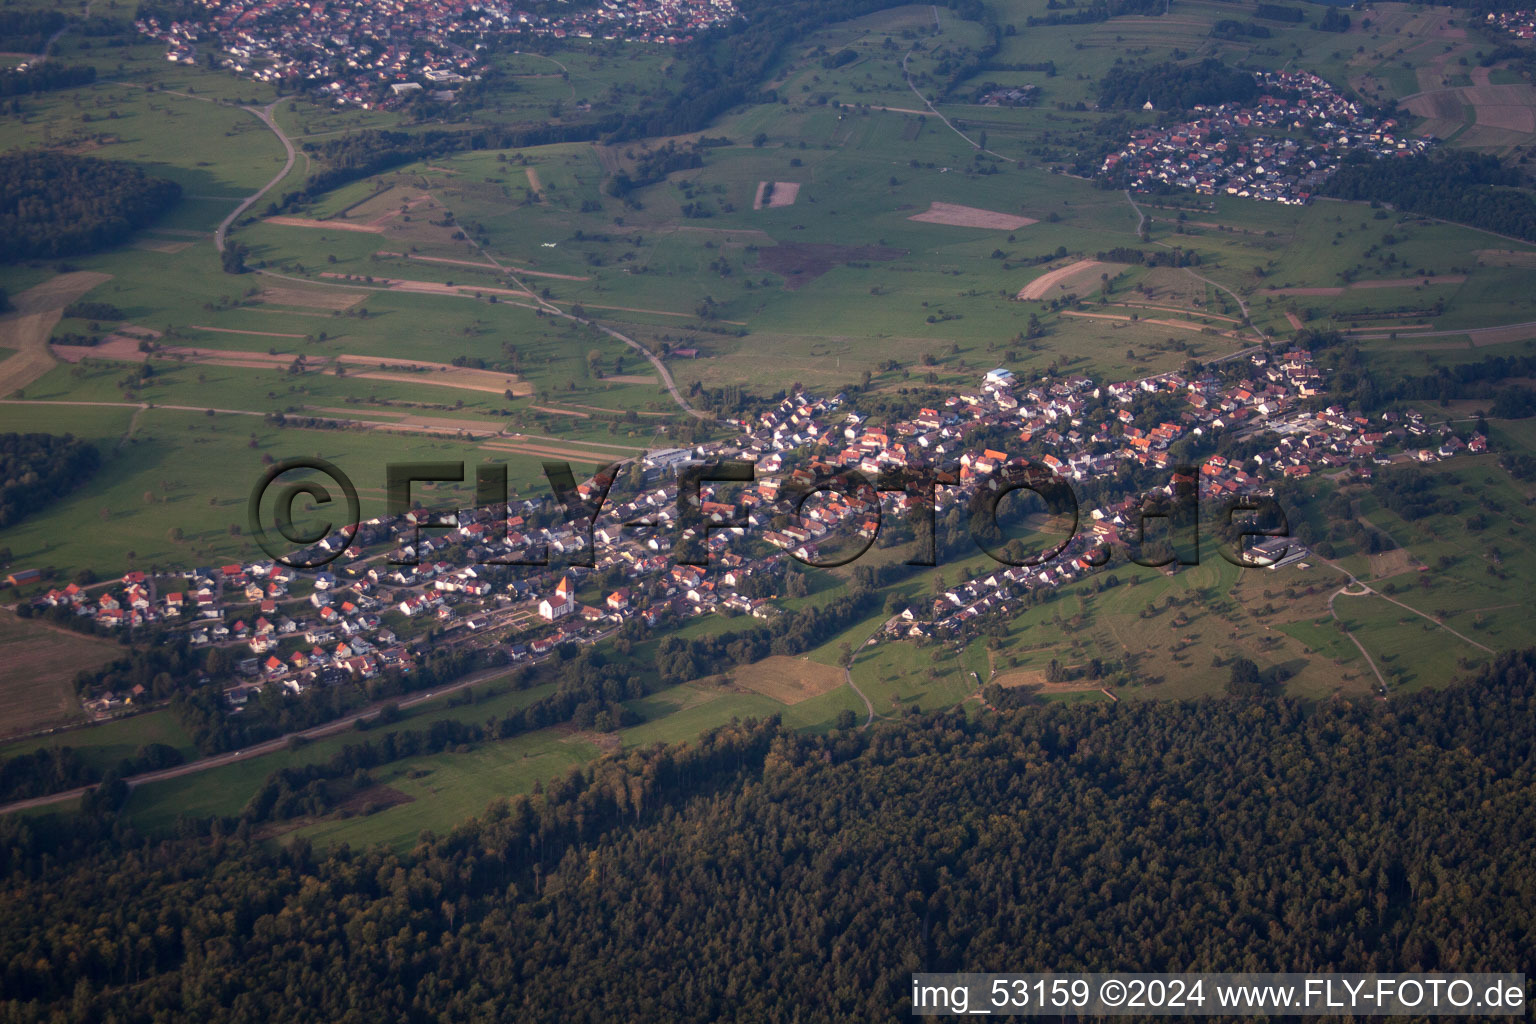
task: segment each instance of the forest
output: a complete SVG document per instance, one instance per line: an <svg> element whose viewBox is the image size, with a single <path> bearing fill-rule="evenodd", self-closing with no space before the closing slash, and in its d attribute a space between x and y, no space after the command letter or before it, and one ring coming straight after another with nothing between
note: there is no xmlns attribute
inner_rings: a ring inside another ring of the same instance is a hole
<svg viewBox="0 0 1536 1024"><path fill-rule="evenodd" d="M173 181L151 177L130 164L52 152L29 151L0 154L0 263L81 254L122 242L135 231L152 223L180 200L182 189Z"/></svg>
<svg viewBox="0 0 1536 1024"><path fill-rule="evenodd" d="M1258 96L1258 85L1252 73L1230 68L1213 57L1189 66L1168 62L1137 69L1123 64L1114 65L1101 81L1098 105L1104 109L1139 108L1150 99L1157 110L1183 110L1198 105L1231 102L1244 103Z"/></svg>
<svg viewBox="0 0 1536 1024"><path fill-rule="evenodd" d="M411 853L263 842L255 824L183 821L175 837L142 835L116 811L122 783L104 784L83 815L0 819L1 990L7 1019L430 1021L440 1019L751 1021L895 1020L907 1016L908 972L974 970L1519 971L1536 953L1527 913L1536 889L1536 652L1509 653L1457 685L1392 699L1301 704L1272 697L1030 706L971 717L959 709L815 737L793 734L775 720L735 722L691 742L617 755L506 801L443 836L424 834ZM1233 679L1268 668L1237 665Z"/></svg>
<svg viewBox="0 0 1536 1024"><path fill-rule="evenodd" d="M1425 156L1379 160L1365 154L1353 154L1323 188L1326 194L1344 199L1389 203L1396 209L1426 215L1536 242L1536 201L1527 193L1514 190L1524 184L1521 173L1501 165L1496 157L1467 151L1442 149Z"/></svg>
<svg viewBox="0 0 1536 1024"><path fill-rule="evenodd" d="M1426 374L1384 374L1370 365L1356 343L1344 343L1341 336L1333 335L1335 345L1324 358L1331 372L1329 399L1369 412L1398 401L1431 401L1477 400L1486 402L1483 411L1502 419L1520 419L1536 414L1536 390L1522 380L1536 375L1536 356L1490 356L1476 361L1438 366Z"/></svg>
<svg viewBox="0 0 1536 1024"><path fill-rule="evenodd" d="M0 433L0 527L9 526L42 509L88 479L100 466L100 454L95 446L67 435Z"/></svg>
<svg viewBox="0 0 1536 1024"><path fill-rule="evenodd" d="M88 85L96 80L96 67L89 65L64 65L50 61L30 67L25 71L10 70L0 74L0 98Z"/></svg>
<svg viewBox="0 0 1536 1024"><path fill-rule="evenodd" d="M61 10L22 10L6 9L0 11L0 51L18 53L36 53L40 51L50 36L67 23L67 19Z"/></svg>

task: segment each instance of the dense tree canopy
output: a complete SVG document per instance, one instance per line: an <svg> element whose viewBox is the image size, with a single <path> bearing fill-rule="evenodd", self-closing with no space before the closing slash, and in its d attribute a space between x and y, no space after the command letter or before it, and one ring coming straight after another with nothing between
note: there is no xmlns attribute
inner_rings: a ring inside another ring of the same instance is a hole
<svg viewBox="0 0 1536 1024"><path fill-rule="evenodd" d="M51 152L18 152L0 155L0 263L35 257L48 258L78 254L116 244L162 215L180 199L181 187L173 181L151 177L130 164Z"/></svg>
<svg viewBox="0 0 1536 1024"><path fill-rule="evenodd" d="M0 433L0 527L11 525L67 493L90 477L100 465L100 454L94 446L68 435Z"/></svg>
<svg viewBox="0 0 1536 1024"><path fill-rule="evenodd" d="M0 97L20 95L88 85L96 80L96 68L90 65L63 65L52 60L30 67L25 71L10 70L0 73Z"/></svg>
<svg viewBox="0 0 1536 1024"><path fill-rule="evenodd" d="M1536 240L1536 202L1527 192L1515 190L1523 183L1520 173L1504 166L1493 156L1462 150L1440 149L1426 156L1380 160L1361 153L1348 158L1324 188L1327 194L1341 198L1391 203L1396 209L1423 214L1529 240Z"/></svg>
<svg viewBox="0 0 1536 1024"><path fill-rule="evenodd" d="M58 10L26 10L6 9L0 11L0 52L38 53L51 35L65 25L67 20L63 12Z"/></svg>
<svg viewBox="0 0 1536 1024"><path fill-rule="evenodd" d="M1520 970L1536 952L1526 916L1536 888L1536 653L1507 654L1471 681L1386 702L1336 700L1312 708L1267 698L1028 707L973 719L957 710L820 739L794 735L772 721L731 725L692 743L607 760L550 785L542 795L502 802L445 837L426 837L409 856L341 848L321 856L301 840L285 847L247 840L252 825L186 823L178 840L146 840L113 814L123 785L109 778L86 819L0 819L0 971L8 1018L397 1021L454 1019L583 1020L895 1020L906 1016L907 975L913 970Z"/></svg>
<svg viewBox="0 0 1536 1024"><path fill-rule="evenodd" d="M1258 85L1251 72L1229 68L1214 57L1187 65L1167 62L1138 69L1117 63L1105 76L1100 85L1099 106L1104 109L1141 107L1149 98L1158 110L1184 110L1192 106L1247 101L1258 96Z"/></svg>

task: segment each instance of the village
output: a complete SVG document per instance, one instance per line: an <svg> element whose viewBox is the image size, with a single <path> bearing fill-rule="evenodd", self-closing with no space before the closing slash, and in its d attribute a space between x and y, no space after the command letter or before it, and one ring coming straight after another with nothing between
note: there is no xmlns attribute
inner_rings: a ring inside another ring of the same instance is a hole
<svg viewBox="0 0 1536 1024"><path fill-rule="evenodd" d="M1524 40L1536 39L1536 11L1527 9L1489 12L1486 16L1486 22L1489 26L1496 27Z"/></svg>
<svg viewBox="0 0 1536 1024"><path fill-rule="evenodd" d="M1004 367L908 418L876 425L846 396L792 395L757 416L730 421L741 433L727 441L653 452L629 466L610 490L592 479L578 486L579 499L603 509L596 519L570 516L552 502L528 500L462 512L435 529L443 514L417 509L394 521L375 519L330 536L288 560L302 565L337 558L323 569L300 570L269 560L184 571L177 586L135 570L107 588L72 583L39 595L34 604L92 617L100 632L157 629L163 641L225 651L227 701L237 709L262 687L278 686L297 696L312 686L357 684L391 670L407 676L431 645L464 643L500 649L510 664L539 662L565 644L598 644L635 619L646 633L709 614L767 619L781 613L788 560L816 564L821 550L875 541L882 515L907 513L915 496L895 491L879 510L856 494L825 492L796 515L796 496L831 474L852 469L868 480L898 467L943 467L954 485L937 487L933 503L939 514L1030 459L1070 484L1113 477L1126 466L1165 482L1153 492L1195 482L1180 475L1180 441L1262 437L1268 446L1241 461L1214 454L1199 461L1199 498L1271 494L1277 481L1327 473L1363 480L1392 462L1430 462L1487 449L1483 435L1456 436L1414 410L1363 416L1340 407L1314 408L1325 377L1305 348L1275 353L1265 346L1193 375L1175 371L1104 386L1082 376L1023 383ZM930 606L902 608L873 641L954 635L983 614L1007 614L1025 591L1063 586L1105 565L1103 554L1136 532L1148 493L1124 494L1082 510L1085 527L1041 565L993 567L934 596ZM753 463L753 480L746 484L703 483L694 527L679 523L677 470L726 459ZM82 695L88 712L101 719L131 710L152 694L102 692ZM1258 550L1278 569L1301 560L1307 548L1292 540ZM1149 395L1164 412L1155 422L1139 420L1131 406ZM708 565L679 564L676 546L692 543ZM1006 450L972 443L982 435L1013 438Z"/></svg>
<svg viewBox="0 0 1536 1024"><path fill-rule="evenodd" d="M425 89L450 99L451 87L473 80L483 72L486 41L497 38L621 40L673 45L737 17L732 0L612 0L553 16L500 0L471 3L458 0L379 4L358 0L330 0L324 3L289 0L197 0L195 18L168 21L150 12L134 23L140 33L165 43L168 62L224 67L258 81L321 90L338 104L373 109Z"/></svg>
<svg viewBox="0 0 1536 1024"><path fill-rule="evenodd" d="M1172 187L1209 195L1221 194L1291 205L1305 205L1349 153L1364 152L1380 157L1403 157L1425 152L1433 140L1402 135L1395 120L1367 117L1356 102L1344 98L1326 80L1307 72L1255 72L1262 93L1251 106L1234 103L1193 107L1194 119L1171 127L1141 130L1123 148L1106 156L1099 173L1132 189L1153 190ZM1153 109L1150 99L1144 109Z"/></svg>

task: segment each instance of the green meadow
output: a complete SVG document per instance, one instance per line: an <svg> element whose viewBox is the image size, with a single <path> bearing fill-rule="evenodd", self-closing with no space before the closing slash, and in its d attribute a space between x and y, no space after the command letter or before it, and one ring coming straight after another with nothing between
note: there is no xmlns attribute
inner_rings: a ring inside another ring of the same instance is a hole
<svg viewBox="0 0 1536 1024"><path fill-rule="evenodd" d="M904 5L811 32L786 49L757 97L686 137L449 153L371 174L269 219L268 203L300 188L322 159L307 149L348 132L566 124L634 109L646 82L677 72L667 48L572 40L548 55L497 51L490 59L505 83L490 102L442 125L401 112L338 108L200 67L167 65L159 43L88 48L66 35L58 56L98 67L96 85L21 98L0 127L0 150L52 147L135 163L184 187L181 205L125 245L66 261L110 276L84 298L120 308L120 323L61 318L53 335L154 334L157 351L114 344L0 395L0 430L75 433L103 451L102 470L56 503L0 533L14 566L116 575L256 557L245 500L269 462L322 456L356 480L364 518L383 513L385 465L400 461L504 461L515 494L545 493L540 464L554 449L588 465L725 431L692 423L631 346L574 318L592 319L655 353L695 349L666 363L685 393L736 385L761 398L786 389L951 392L1004 365L1026 380L1067 372L1123 381L1226 355L1265 335L1283 346L1297 329L1368 328L1357 344L1367 372L1426 374L1493 355L1529 355L1529 333L1464 334L1529 321L1532 245L1363 204L1319 201L1303 209L1189 194L1132 197L1073 174L1164 114L1094 110L1099 81L1115 61L1222 59L1238 67L1305 67L1370 100L1459 85L1480 41L1443 34L1440 11L1378 3L1344 35L1273 23L1269 39L1214 39L1231 4L1180 0L1165 17L1031 28L1046 0L989 0L1003 34L992 64L940 90L987 36L943 6ZM1411 522L1382 507L1369 488L1326 478L1289 509L1300 537L1333 553L1277 572L1236 569L1214 555L1172 574L1123 563L1027 608L968 644L868 641L896 608L926 612L937 593L990 567L980 553L893 584L886 605L804 656L848 671L852 684L788 705L719 676L668 687L630 704L642 722L607 735L557 728L390 764L376 771L374 808L300 823L276 837L399 848L598 758L688 738L735 718L779 714L790 727L824 733L846 712L894 719L914 708L979 707L993 682L1050 701L1182 699L1222 692L1238 655L1280 672L1284 693L1310 701L1370 694L1377 684L1351 634L1389 678L1389 695L1441 681L1534 636L1517 594L1536 566L1528 535L1532 489L1489 456L1430 466L1440 510ZM181 813L235 815L275 768L322 761L370 733L348 733L133 791L127 812L137 826L164 832ZM150 741L192 751L167 711L49 736L106 768ZM217 224L284 166L281 141L243 106L266 106L300 151L289 175L232 229L252 272L224 274L212 237ZM1189 269L1117 264L1043 301L1016 297L1042 275L1121 248L1195 254ZM446 718L480 721L540 697L552 684L515 692L496 682L463 706L434 699L402 716L403 729ZM662 147L697 145L700 161L616 196L617 174L636 175ZM0 286L13 295L52 279L61 263L41 260L0 268ZM975 227L915 220L937 203L971 207L1017 226ZM1536 141L1497 135L1474 121L1455 125L1456 144L1502 154ZM1494 421L1495 451L1536 450L1536 420ZM812 571L808 596L783 602L790 611L840 597L850 574ZM988 85L1035 87L1032 107L984 107L972 101ZM741 628L737 620L705 615L677 627L684 639ZM420 490L445 509L470 497L471 481ZM1385 554L1360 548L1351 520L1391 538ZM654 640L628 656L636 674L654 673ZM1335 598L1350 572L1381 595ZM1463 426L1477 403L1431 408ZM395 365L408 361L483 371L484 377ZM1498 65L1489 81L1513 85L1519 73Z"/></svg>

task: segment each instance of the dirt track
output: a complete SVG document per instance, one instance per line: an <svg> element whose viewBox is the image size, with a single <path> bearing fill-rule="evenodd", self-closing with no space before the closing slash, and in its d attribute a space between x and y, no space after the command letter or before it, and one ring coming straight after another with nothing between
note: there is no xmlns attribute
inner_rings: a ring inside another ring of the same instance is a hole
<svg viewBox="0 0 1536 1024"><path fill-rule="evenodd" d="M1112 269L1111 277L1120 271L1121 265L1102 264L1098 261L1084 259L1051 271L1027 284L1018 294L1020 300L1036 300L1050 297L1052 290L1058 288L1065 290L1068 281L1080 287L1086 282L1098 283L1096 271L1101 265Z"/></svg>
<svg viewBox="0 0 1536 1024"><path fill-rule="evenodd" d="M1036 223L1036 219L1015 215L955 204L934 201L927 210L907 218L912 221L945 225L1011 231Z"/></svg>

